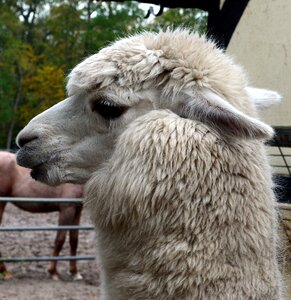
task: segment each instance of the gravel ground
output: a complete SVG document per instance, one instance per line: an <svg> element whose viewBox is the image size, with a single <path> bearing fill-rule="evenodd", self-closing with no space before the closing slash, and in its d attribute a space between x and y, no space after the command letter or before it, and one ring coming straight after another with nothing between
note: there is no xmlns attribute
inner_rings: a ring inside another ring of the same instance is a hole
<svg viewBox="0 0 291 300"><path fill-rule="evenodd" d="M84 280L73 281L68 273L69 267L69 262L65 261L58 263L58 270L60 274L60 281L55 281L51 280L47 271L48 266L48 262L6 263L7 269L13 273L13 279L8 281L0 280L0 299L3 300L56 300L60 299L73 300L89 300L97 299L99 280L98 268L95 261L78 261L78 271L82 274ZM52 254L55 235L55 231L43 231L39 232L0 232L0 247L3 257L17 257L46 256ZM2 226L35 226L56 225L58 221L58 213L40 214L34 214L23 211L8 203L4 212ZM80 231L78 253L80 255L95 255L94 238L94 231ZM60 255L70 255L69 249L68 236ZM90 225L89 218L84 211L81 220L81 225Z"/></svg>

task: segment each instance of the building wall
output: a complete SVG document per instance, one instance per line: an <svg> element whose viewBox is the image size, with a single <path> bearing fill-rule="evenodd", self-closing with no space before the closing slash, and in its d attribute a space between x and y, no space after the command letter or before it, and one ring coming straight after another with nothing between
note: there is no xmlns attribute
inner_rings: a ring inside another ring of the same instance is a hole
<svg viewBox="0 0 291 300"><path fill-rule="evenodd" d="M242 17L233 35L227 50L235 59L235 61L241 64L246 70L249 76L250 84L253 86L272 89L277 91L284 97L281 103L270 108L261 114L262 119L272 125L283 126L291 126L291 0L250 0Z"/></svg>

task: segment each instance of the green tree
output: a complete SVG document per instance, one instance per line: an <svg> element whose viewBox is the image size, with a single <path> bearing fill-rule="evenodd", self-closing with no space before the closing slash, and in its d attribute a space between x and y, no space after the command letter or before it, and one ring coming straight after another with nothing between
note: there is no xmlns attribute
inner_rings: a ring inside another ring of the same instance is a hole
<svg viewBox="0 0 291 300"><path fill-rule="evenodd" d="M95 4L90 1L87 1L83 16L86 20L86 31L83 37L84 39L84 54L86 55L94 53L100 49L100 48L116 39L137 31L143 28L143 21L144 11L138 7L137 3L132 1L126 1L121 4L114 2L100 2Z"/></svg>
<svg viewBox="0 0 291 300"><path fill-rule="evenodd" d="M167 26L186 26L199 31L204 31L206 27L206 15L200 11L182 9L168 10L162 15L149 22L144 19L145 13L135 1L115 2L106 2L86 0L82 1L76 0L0 0L0 148L11 147L17 133L27 121L37 114L61 100L65 97L64 85L65 77L74 66L85 57L96 52L105 45L120 37L145 29L158 30Z"/></svg>
<svg viewBox="0 0 291 300"><path fill-rule="evenodd" d="M70 1L59 4L55 4L51 6L49 15L42 20L43 34L43 41L46 42L42 52L44 59L52 64L60 66L61 65L65 68L65 72L69 70L73 67L83 54L83 47L82 36L84 33L85 23L81 16L82 12L78 7L78 1Z"/></svg>
<svg viewBox="0 0 291 300"><path fill-rule="evenodd" d="M22 32L22 28L21 23L14 10L13 1L9 1L11 5L6 5L6 2L1 1L0 4L0 111L1 129L0 133L1 145L2 147L6 146L9 148L11 143L13 130L16 118L15 115L20 101L22 90L22 76L21 65L24 61L23 56L25 46L20 37ZM7 141L7 145L5 145L6 139Z"/></svg>
<svg viewBox="0 0 291 300"><path fill-rule="evenodd" d="M175 28L180 27L189 28L194 31L201 33L206 33L207 27L207 13L201 10L197 9L187 9L178 8L174 9L170 9L166 10L163 14L157 17L149 24L149 28L156 31L170 27Z"/></svg>
<svg viewBox="0 0 291 300"><path fill-rule="evenodd" d="M63 69L64 68L51 65L42 65L38 68L33 70L33 72L24 78L23 83L23 95L25 99L30 99L27 101L25 101L20 105L19 110L18 121L20 125L24 126L30 119L36 115L52 106L65 98L64 85L64 81L65 79Z"/></svg>

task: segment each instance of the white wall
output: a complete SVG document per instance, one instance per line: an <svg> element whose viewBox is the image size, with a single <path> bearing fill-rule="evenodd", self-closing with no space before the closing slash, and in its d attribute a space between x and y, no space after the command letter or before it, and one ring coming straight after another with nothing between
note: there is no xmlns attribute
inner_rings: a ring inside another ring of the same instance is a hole
<svg viewBox="0 0 291 300"><path fill-rule="evenodd" d="M227 50L235 59L235 61L242 65L246 70L249 76L250 83L254 86L272 89L278 91L283 97L283 101L279 104L270 108L261 114L262 119L272 125L278 125L291 126L291 0L250 0L248 5L234 33Z"/></svg>

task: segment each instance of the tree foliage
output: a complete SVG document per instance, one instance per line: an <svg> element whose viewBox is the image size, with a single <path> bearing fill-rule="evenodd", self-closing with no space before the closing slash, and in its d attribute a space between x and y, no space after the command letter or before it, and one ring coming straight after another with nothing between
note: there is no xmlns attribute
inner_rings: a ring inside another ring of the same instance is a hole
<svg viewBox="0 0 291 300"><path fill-rule="evenodd" d="M14 140L17 133L32 117L65 98L64 84L66 76L73 67L77 63L85 57L96 52L102 47L115 39L137 31L148 29L157 31L168 26L176 27L180 25L201 31L206 29L206 17L203 12L192 9L177 9L165 11L163 15L153 19L149 22L144 19L146 12L140 8L139 4L133 1L126 1L122 3L113 2L66 0L0 0L0 148L6 148L15 147Z"/></svg>
<svg viewBox="0 0 291 300"><path fill-rule="evenodd" d="M206 12L204 12L198 9L188 9L176 8L174 9L170 9L166 10L163 14L155 19L149 27L156 31L164 29L169 27L174 28L181 27L189 28L194 31L201 32L205 32L207 27L207 16Z"/></svg>

